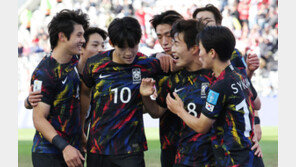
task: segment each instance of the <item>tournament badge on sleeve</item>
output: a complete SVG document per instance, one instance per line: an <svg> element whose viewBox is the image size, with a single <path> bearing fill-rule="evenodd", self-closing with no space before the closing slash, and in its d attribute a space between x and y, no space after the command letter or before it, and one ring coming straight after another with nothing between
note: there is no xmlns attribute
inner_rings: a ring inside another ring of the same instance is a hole
<svg viewBox="0 0 296 167"><path fill-rule="evenodd" d="M209 83L207 82L203 82L201 86L201 98L205 98L206 96L206 89L209 85Z"/></svg>
<svg viewBox="0 0 296 167"><path fill-rule="evenodd" d="M141 69L139 68L133 68L132 71L133 84L137 84L141 83Z"/></svg>
<svg viewBox="0 0 296 167"><path fill-rule="evenodd" d="M37 91L41 91L42 85L42 81L38 80L34 80L33 92Z"/></svg>

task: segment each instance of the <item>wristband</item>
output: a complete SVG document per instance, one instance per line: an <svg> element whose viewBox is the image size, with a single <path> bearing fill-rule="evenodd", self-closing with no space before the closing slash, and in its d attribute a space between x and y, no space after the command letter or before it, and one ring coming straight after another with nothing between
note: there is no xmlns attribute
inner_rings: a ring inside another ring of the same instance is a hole
<svg viewBox="0 0 296 167"><path fill-rule="evenodd" d="M64 140L61 136L57 135L52 139L52 144L58 148L59 150L63 151L67 145L69 145L66 140Z"/></svg>
<svg viewBox="0 0 296 167"><path fill-rule="evenodd" d="M260 124L260 118L257 116L255 116L254 119L255 125L258 124Z"/></svg>
<svg viewBox="0 0 296 167"><path fill-rule="evenodd" d="M32 108L32 105L30 103L28 98L29 98L28 96L26 100L29 107Z"/></svg>

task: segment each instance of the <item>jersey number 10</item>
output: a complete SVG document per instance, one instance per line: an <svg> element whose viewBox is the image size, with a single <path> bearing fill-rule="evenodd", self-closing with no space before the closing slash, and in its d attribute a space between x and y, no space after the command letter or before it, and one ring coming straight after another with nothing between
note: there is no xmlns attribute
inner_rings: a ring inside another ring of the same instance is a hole
<svg viewBox="0 0 296 167"><path fill-rule="evenodd" d="M114 104L117 104L118 100L118 93L120 97L120 101L123 103L128 103L130 101L131 97L131 92L130 88L126 87L123 87L120 91L120 92L119 94L119 89L117 88L111 89L111 92L114 92ZM124 96L127 91L127 95L126 97Z"/></svg>

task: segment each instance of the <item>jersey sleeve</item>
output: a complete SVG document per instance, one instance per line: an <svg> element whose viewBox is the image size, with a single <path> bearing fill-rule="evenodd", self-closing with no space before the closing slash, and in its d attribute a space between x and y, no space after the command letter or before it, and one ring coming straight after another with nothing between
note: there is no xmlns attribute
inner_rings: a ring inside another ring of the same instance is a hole
<svg viewBox="0 0 296 167"><path fill-rule="evenodd" d="M257 97L258 96L257 92L254 87L251 81L248 79L250 84L250 89L252 94L252 98L251 98L253 102Z"/></svg>
<svg viewBox="0 0 296 167"><path fill-rule="evenodd" d="M33 73L31 80L31 85L34 85L34 83L40 81L42 82L41 87L41 93L43 96L41 99L41 101L47 104L51 105L55 99L56 91L56 83L53 78L53 76L49 76L51 75L46 71L40 70L35 70Z"/></svg>
<svg viewBox="0 0 296 167"><path fill-rule="evenodd" d="M83 74L82 79L86 86L90 88L94 86L95 84L95 82L92 76L92 71L93 65L91 65L90 60L91 59L87 59L87 61L85 65L83 70Z"/></svg>
<svg viewBox="0 0 296 167"><path fill-rule="evenodd" d="M202 113L206 116L211 119L217 119L221 113L223 109L224 104L226 99L225 92L224 94L223 89L219 88L219 87L214 85L212 88L209 88L208 93L206 99L206 101L202 108Z"/></svg>
<svg viewBox="0 0 296 167"><path fill-rule="evenodd" d="M166 97L169 92L170 94L170 90L172 86L172 84L169 76L165 76L163 75L156 78L156 80L157 95L158 95L156 99L157 104L164 108L167 108L166 101Z"/></svg>

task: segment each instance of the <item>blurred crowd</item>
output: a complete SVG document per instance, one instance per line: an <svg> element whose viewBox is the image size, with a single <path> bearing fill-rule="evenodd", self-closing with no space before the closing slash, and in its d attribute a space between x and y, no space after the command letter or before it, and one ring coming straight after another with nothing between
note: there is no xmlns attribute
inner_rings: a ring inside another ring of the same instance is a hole
<svg viewBox="0 0 296 167"><path fill-rule="evenodd" d="M153 15L158 14L166 10L175 10L184 16L185 19L190 19L194 10L198 7L202 7L209 3L214 5L219 8L222 13L223 17L222 25L229 27L233 32L237 40L236 48L240 50L244 56L249 53L256 53L260 58L260 68L256 71L252 81L260 96L277 96L278 84L278 0L181 0L183 1L175 0L41 0L39 4L32 10L24 9L19 13L18 36L18 90L19 98L23 99L28 93L31 74L41 59L45 54L50 52L49 38L47 32L47 26L53 15L63 9L80 9L89 15L91 26L97 26L106 30L110 22L117 17L132 16L137 18L143 30L143 34L140 45L139 50L148 56L153 53L162 51L157 39L156 35L149 21ZM106 49L111 48L107 44Z"/></svg>

